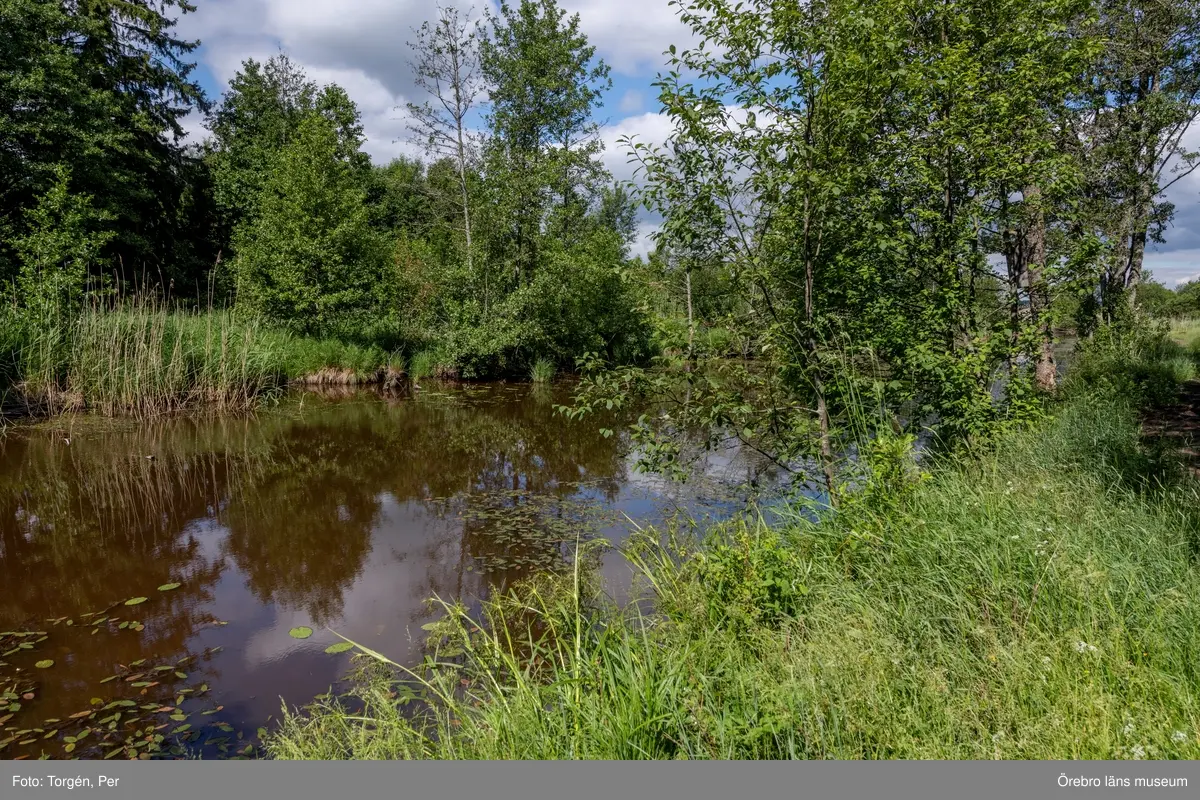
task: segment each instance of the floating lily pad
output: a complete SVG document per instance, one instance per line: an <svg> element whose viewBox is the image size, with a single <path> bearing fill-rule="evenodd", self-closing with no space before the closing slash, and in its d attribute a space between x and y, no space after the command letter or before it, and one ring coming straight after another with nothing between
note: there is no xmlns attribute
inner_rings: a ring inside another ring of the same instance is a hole
<svg viewBox="0 0 1200 800"><path fill-rule="evenodd" d="M334 644L326 648L325 652L329 654L334 654L334 655L346 652L353 649L354 645L348 642L339 642L341 643Z"/></svg>
<svg viewBox="0 0 1200 800"><path fill-rule="evenodd" d="M41 669L46 669L54 666L55 662L49 659L45 659L47 660L42 660L35 663L35 667Z"/></svg>
<svg viewBox="0 0 1200 800"><path fill-rule="evenodd" d="M158 591L163 592L171 591L177 589L182 585L179 583L168 583L158 587Z"/></svg>
<svg viewBox="0 0 1200 800"><path fill-rule="evenodd" d="M292 628L289 632L289 634L292 638L299 639L306 639L312 636L313 632L312 628L305 626L300 626Z"/></svg>
<svg viewBox="0 0 1200 800"><path fill-rule="evenodd" d="M125 601L124 605L131 606L138 605L147 601L148 597L135 597Z"/></svg>

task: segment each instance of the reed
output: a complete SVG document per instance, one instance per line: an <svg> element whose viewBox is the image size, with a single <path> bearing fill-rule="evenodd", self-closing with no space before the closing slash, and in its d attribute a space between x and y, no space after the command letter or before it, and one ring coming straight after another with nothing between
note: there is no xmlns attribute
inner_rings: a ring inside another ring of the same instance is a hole
<svg viewBox="0 0 1200 800"><path fill-rule="evenodd" d="M546 384L552 382L556 373L556 366L552 360L544 358L540 358L530 367L530 378L533 383L538 384Z"/></svg>
<svg viewBox="0 0 1200 800"><path fill-rule="evenodd" d="M86 409L104 413L150 416L200 408L215 412L246 411L273 395L290 381L345 384L372 383L398 384L403 374L403 359L376 346L297 336L231 310L183 311L149 299L127 301L115 308L87 307L78 313L37 324L12 312L0 324L0 382L8 387L7 400L31 412L46 413Z"/></svg>

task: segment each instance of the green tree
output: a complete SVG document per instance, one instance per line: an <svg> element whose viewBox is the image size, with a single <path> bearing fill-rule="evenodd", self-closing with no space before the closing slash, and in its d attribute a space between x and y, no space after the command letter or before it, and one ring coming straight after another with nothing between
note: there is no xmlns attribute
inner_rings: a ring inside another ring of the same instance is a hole
<svg viewBox="0 0 1200 800"><path fill-rule="evenodd" d="M1018 355L1031 352L1044 369L1051 336L1048 293L1053 266L1076 252L1067 237L1074 164L1060 143L1063 118L1086 65L1087 42L1067 36L1086 6L1066 0L944 3L933 0L839 1L799 4L697 0L679 6L700 45L672 53L657 86L675 132L663 148L630 142L647 182L641 198L665 220L658 236L659 256L682 293L688 320L687 355L655 373L601 370L585 384L576 413L621 401L624 393L649 391L670 408L669 417L643 419L636 431L653 469L677 470L683 430L704 429L709 447L733 437L789 466L814 464L833 502L839 497L838 454L882 431L888 436L901 411L918 426L936 414L938 429L956 440L986 437L1004 418L1026 413L1026 371L1016 367ZM708 358L696 346L692 275L726 271L735 301L727 318L760 363L751 365ZM1012 305L1021 308L1032 293L1036 319L1005 319L992 313L1000 297L992 259L1014 227L1024 243ZM998 370L1008 364L1015 378L999 402L992 392Z"/></svg>
<svg viewBox="0 0 1200 800"><path fill-rule="evenodd" d="M502 2L490 35L481 42L481 67L488 84L491 107L487 117L491 133L486 145L486 175L493 203L493 254L512 269L512 278L518 283L530 281L538 269L540 244L547 233L569 243L577 238L578 222L608 178L598 157L602 147L593 113L601 104L602 93L611 85L608 66L595 57L595 49L580 30L579 15L568 16L554 0L521 0L517 6Z"/></svg>
<svg viewBox="0 0 1200 800"><path fill-rule="evenodd" d="M485 89L480 72L479 43L483 35L479 21L472 21L470 11L463 16L456 7L439 7L437 21L424 23L417 32L417 41L409 45L415 55L413 66L417 84L433 98L421 104L408 103L407 108L413 120L410 127L430 154L454 161L458 180L458 195L462 219L468 272L473 274L472 214L472 193L469 178L475 173L478 156L475 138L468 129L467 118Z"/></svg>
<svg viewBox="0 0 1200 800"><path fill-rule="evenodd" d="M361 150L363 135L358 110L343 89L335 85L318 88L286 54L279 54L262 63L249 58L234 77L220 104L208 118L207 124L212 135L207 158L212 174L214 196L229 231L257 214L260 195L274 168L275 161L293 140L300 125L314 112L324 117L337 133L336 149L339 158L362 174L365 182L370 160Z"/></svg>
<svg viewBox="0 0 1200 800"><path fill-rule="evenodd" d="M1175 210L1162 196L1166 190L1200 166L1200 154L1186 146L1185 135L1200 114L1200 5L1192 0L1166 0L1135 4L1120 0L1096 0L1094 17L1080 33L1102 40L1105 48L1089 70L1090 92L1072 120L1076 146L1088 172L1083 199L1091 215L1090 228L1109 245L1099 272L1096 311L1101 320L1117 319L1126 303L1135 301L1142 274L1146 243L1161 240Z"/></svg>
<svg viewBox="0 0 1200 800"><path fill-rule="evenodd" d="M191 267L163 261L190 251L177 245L190 231L182 212L187 205L190 159L182 144L181 119L193 110L206 108L205 95L191 76L194 65L186 60L197 44L176 37L172 10L187 13L194 9L186 0L88 0L71 4L39 0L5 0L0 5L0 171L0 232L8 242L24 233L24 209L29 208L57 182L60 167L70 168L74 190L91 196L95 207L109 216L114 235L105 249L105 260L120 261L132 272L169 276ZM0 247L0 262L7 261L10 276L15 264L11 247Z"/></svg>
<svg viewBox="0 0 1200 800"><path fill-rule="evenodd" d="M1164 318L1169 317L1179 312L1180 296L1164 285L1152 279L1148 271L1143 274L1140 289L1137 294L1137 306L1153 318Z"/></svg>
<svg viewBox="0 0 1200 800"><path fill-rule="evenodd" d="M26 233L12 242L22 264L18 283L19 295L30 318L38 325L49 325L78 310L81 305L90 270L97 261L102 250L113 234L102 227L107 215L92 208L91 196L71 192L69 185L70 177L67 169L59 167L55 182L33 207L26 209Z"/></svg>
<svg viewBox="0 0 1200 800"><path fill-rule="evenodd" d="M301 120L289 142L278 155L259 195L254 216L242 222L235 232L239 304L305 333L325 332L344 318L371 307L385 271L385 251L370 222L361 175L352 153L347 156L340 130L321 113L311 112Z"/></svg>

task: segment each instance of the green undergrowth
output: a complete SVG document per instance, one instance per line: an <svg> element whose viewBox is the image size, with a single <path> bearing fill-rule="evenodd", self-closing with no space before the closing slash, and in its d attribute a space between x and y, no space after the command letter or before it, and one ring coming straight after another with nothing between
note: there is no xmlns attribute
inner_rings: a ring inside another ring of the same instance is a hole
<svg viewBox="0 0 1200 800"><path fill-rule="evenodd" d="M778 758L1059 759L1200 758L1200 572L1200 496L1169 455L1141 442L1137 408L1115 387L1079 380L1049 417L1033 428L1006 433L990 452L908 471L905 486L812 520L797 512L776 528L755 519L734 520L695 540L665 532L642 532L622 551L640 575L648 600L617 609L581 557L576 570L527 583L487 602L479 619L452 602L430 634L426 662L410 671L364 649L364 672L352 698L327 696L308 709L289 712L266 744L271 757L286 759L774 759Z"/></svg>

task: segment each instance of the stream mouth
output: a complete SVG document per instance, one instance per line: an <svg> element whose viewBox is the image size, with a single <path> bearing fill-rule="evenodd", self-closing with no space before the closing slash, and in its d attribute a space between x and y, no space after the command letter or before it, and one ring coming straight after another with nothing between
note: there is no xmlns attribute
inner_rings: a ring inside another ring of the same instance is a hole
<svg viewBox="0 0 1200 800"><path fill-rule="evenodd" d="M435 596L474 603L538 571L557 568L571 558L577 540L602 539L616 545L637 525L663 525L679 515L701 523L728 518L747 507L749 497L739 486L781 486L782 476L748 450L710 454L697 480L678 485L638 473L626 438L601 436L595 421L572 422L553 410L569 400L569 388L493 384L425 389L401 396L367 390L292 390L278 405L248 417L175 418L151 423L68 415L35 426L10 428L0 447L0 758L248 757L282 705L301 706L334 686L350 671L350 658L335 631L406 665L420 662L423 627L438 615L426 601ZM619 595L630 586L630 567L612 550L599 567L611 592Z"/></svg>

